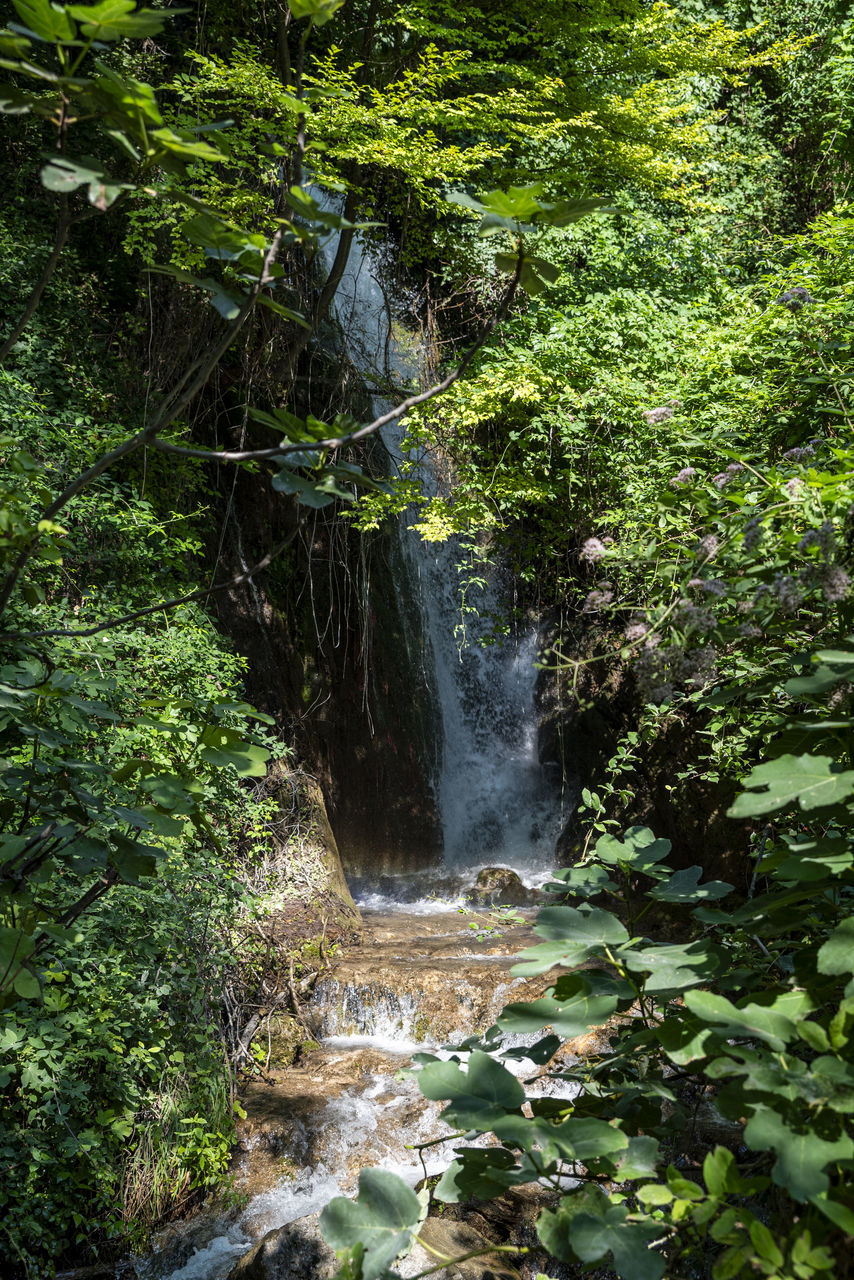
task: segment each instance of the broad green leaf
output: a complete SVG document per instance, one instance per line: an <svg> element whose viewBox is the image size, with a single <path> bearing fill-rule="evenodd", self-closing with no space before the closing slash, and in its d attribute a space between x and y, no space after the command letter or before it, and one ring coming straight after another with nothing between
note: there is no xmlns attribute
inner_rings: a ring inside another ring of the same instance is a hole
<svg viewBox="0 0 854 1280"><path fill-rule="evenodd" d="M578 199L558 201L535 216L535 220L540 224L557 227L564 227L595 213L617 213L617 209L601 198L590 197Z"/></svg>
<svg viewBox="0 0 854 1280"><path fill-rule="evenodd" d="M534 932L549 940L547 945L540 945L524 950L521 954L522 963L515 965L511 973L522 976L542 972L556 965L577 966L594 955L602 955L604 945L617 945L628 941L629 934L613 913L584 905L579 908L564 906L544 908L538 915Z"/></svg>
<svg viewBox="0 0 854 1280"><path fill-rule="evenodd" d="M607 1209L602 1216L585 1213L576 1214L569 1224L569 1240L572 1248L582 1262L589 1263L597 1262L610 1252L613 1258L614 1268L623 1280L659 1280L667 1268L664 1256L649 1247L652 1242L665 1234L658 1225L648 1221L630 1222L628 1209L621 1204Z"/></svg>
<svg viewBox="0 0 854 1280"><path fill-rule="evenodd" d="M738 796L728 812L734 818L761 816L798 801L803 810L808 811L839 803L854 792L854 770L840 770L831 757L820 755L784 755L755 767L744 782L748 790ZM760 786L767 789L761 792L754 790Z"/></svg>
<svg viewBox="0 0 854 1280"><path fill-rule="evenodd" d="M81 186L86 186L89 202L95 207L103 211L112 205L127 185L107 177L100 171L91 167L94 162L76 161L66 157L51 157L41 171L41 183L48 189L64 193L76 190Z"/></svg>
<svg viewBox="0 0 854 1280"><path fill-rule="evenodd" d="M423 1067L418 1076L418 1084L423 1095L433 1101L448 1100L449 1104L442 1114L447 1123L484 1132L490 1129L510 1111L518 1111L525 1099L524 1089L515 1076L488 1054L476 1050L470 1055L466 1073L454 1062L438 1061Z"/></svg>
<svg viewBox="0 0 854 1280"><path fill-rule="evenodd" d="M492 1148L455 1148L457 1157L445 1172L435 1189L436 1198L446 1203L458 1203L474 1197L487 1200L495 1198L508 1188L531 1180L537 1174L525 1165L520 1165L513 1153L502 1147Z"/></svg>
<svg viewBox="0 0 854 1280"><path fill-rule="evenodd" d="M650 944L620 948L620 958L633 973L646 973L645 988L648 993L660 993L680 991L708 981L721 968L721 952L715 945L704 941L698 941L686 944Z"/></svg>
<svg viewBox="0 0 854 1280"><path fill-rule="evenodd" d="M596 844L596 855L604 863L614 866L625 864L634 870L650 875L663 875L657 865L671 852L671 841L661 838L656 838L650 829L641 827L632 827L626 831L622 840L607 834L600 837Z"/></svg>
<svg viewBox="0 0 854 1280"><path fill-rule="evenodd" d="M207 727L201 737L200 757L207 763L219 767L233 767L240 776L260 777L264 775L270 754L265 748L247 741L238 731L219 725Z"/></svg>
<svg viewBox="0 0 854 1280"><path fill-rule="evenodd" d="M343 4L345 0L288 0L288 6L294 18L298 19L305 18L311 19L315 25L323 25L329 21Z"/></svg>
<svg viewBox="0 0 854 1280"><path fill-rule="evenodd" d="M85 37L107 42L113 42L123 38L144 39L160 34L164 29L166 18L164 13L148 9L136 10L135 0L105 0L96 5L69 5L66 11L81 24L81 32ZM187 10L169 9L170 16Z"/></svg>
<svg viewBox="0 0 854 1280"><path fill-rule="evenodd" d="M725 882L711 881L699 884L703 872L701 867L693 866L676 872L669 880L657 886L649 892L648 896L654 899L667 902L696 902L716 900L725 897L732 892L732 886Z"/></svg>
<svg viewBox="0 0 854 1280"><path fill-rule="evenodd" d="M629 1138L628 1149L618 1159L616 1181L621 1182L655 1175L659 1151L659 1143L657 1139L647 1136L634 1136Z"/></svg>
<svg viewBox="0 0 854 1280"><path fill-rule="evenodd" d="M396 1174L380 1170L365 1169L359 1174L358 1193L355 1202L339 1196L332 1200L320 1214L319 1225L324 1238L334 1250L345 1250L362 1243L365 1251L362 1267L362 1280L378 1280L397 1257L411 1246L415 1232L423 1219L424 1211L418 1197Z"/></svg>
<svg viewBox="0 0 854 1280"><path fill-rule="evenodd" d="M115 867L124 883L137 884L140 878L145 878L157 875L157 862L165 856L165 851L157 847L145 845L132 839L113 834L112 840L114 848L109 857L110 863Z"/></svg>
<svg viewBox="0 0 854 1280"><path fill-rule="evenodd" d="M628 1137L622 1130L604 1120L593 1117L570 1117L558 1123L552 1123L543 1116L537 1116L532 1119L516 1114L507 1114L492 1125L493 1132L503 1142L518 1146L524 1151L541 1150L547 1161L558 1159L569 1162L586 1164L595 1160L606 1159L616 1164L620 1154L628 1148Z"/></svg>
<svg viewBox="0 0 854 1280"><path fill-rule="evenodd" d="M817 966L820 973L831 975L854 973L854 917L848 917L838 925L818 951Z"/></svg>
<svg viewBox="0 0 854 1280"><path fill-rule="evenodd" d="M705 990L686 992L684 1004L701 1020L712 1024L728 1037L749 1037L763 1040L774 1050L781 1051L797 1034L797 1028L791 1018L774 1007L767 1007L754 1003L748 1003L742 1008L737 1007L725 997Z"/></svg>
<svg viewBox="0 0 854 1280"><path fill-rule="evenodd" d="M745 1141L756 1151L772 1150L778 1156L771 1175L774 1183L787 1189L794 1199L804 1202L826 1193L829 1186L828 1167L842 1160L850 1160L854 1154L854 1140L844 1133L830 1140L820 1136L815 1127L805 1127L803 1131L798 1131L789 1126L782 1115L768 1106L759 1105L745 1128Z"/></svg>
<svg viewBox="0 0 854 1280"><path fill-rule="evenodd" d="M323 508L337 499L352 502L356 499L354 493L338 484L334 475L328 472L317 472L314 479L301 476L285 464L271 480L272 487L277 491L296 496L300 504L313 508Z"/></svg>
<svg viewBox="0 0 854 1280"><path fill-rule="evenodd" d="M834 1198L833 1193L823 1192L810 1198L810 1202L825 1216L849 1237L854 1237L854 1209Z"/></svg>
<svg viewBox="0 0 854 1280"><path fill-rule="evenodd" d="M616 882L611 878L606 868L595 863L588 863L562 869L555 873L555 881L547 883L544 887L547 892L567 894L571 896L585 898L595 897L602 892L616 893L618 889Z"/></svg>
<svg viewBox="0 0 854 1280"><path fill-rule="evenodd" d="M15 992L21 999L30 1000L37 999L41 993L41 988L37 976L28 969L23 968L16 975L12 984Z"/></svg>
<svg viewBox="0 0 854 1280"><path fill-rule="evenodd" d="M587 985L580 978L575 994L558 999L553 996L547 996L535 1001L514 1003L505 1007L497 1021L498 1025L502 1031L513 1033L528 1033L549 1025L559 1035L565 1039L570 1040L582 1035L592 1027L601 1025L616 1011L618 1004L617 995L593 995Z"/></svg>
<svg viewBox="0 0 854 1280"><path fill-rule="evenodd" d="M13 4L22 24L41 40L52 43L60 43L75 39L77 31L65 8L51 3L50 0L13 0Z"/></svg>

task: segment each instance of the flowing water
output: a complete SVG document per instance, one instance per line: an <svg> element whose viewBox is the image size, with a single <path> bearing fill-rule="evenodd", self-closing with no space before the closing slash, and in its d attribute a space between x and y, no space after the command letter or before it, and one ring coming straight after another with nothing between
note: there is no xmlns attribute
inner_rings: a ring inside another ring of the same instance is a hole
<svg viewBox="0 0 854 1280"><path fill-rule="evenodd" d="M512 925L502 932L478 936L467 927L468 919L443 912L432 916L385 912L365 915L366 943L326 973L314 989L308 1016L313 1017L320 1043L295 1066L248 1086L242 1099L247 1115L240 1125L234 1171L236 1189L249 1197L243 1210L208 1218L204 1215L163 1233L153 1256L137 1266L142 1280L224 1280L254 1243L290 1224L309 1222L335 1194L354 1195L359 1169L368 1166L393 1170L413 1186L424 1176L441 1172L453 1158L449 1145L433 1145L420 1154L416 1147L448 1132L439 1118L440 1107L420 1095L411 1055L426 1050L448 1057L441 1045L489 1028L506 1002L540 992L544 982L524 982L509 973L515 953L534 939L528 924ZM537 1070L524 1055L524 1041L507 1041L514 1054L505 1064L525 1079ZM542 1081L528 1092L550 1092L549 1082ZM304 1280L318 1280L329 1271L306 1272Z"/></svg>
<svg viewBox="0 0 854 1280"><path fill-rule="evenodd" d="M428 872L434 899L425 900L426 875L371 878L369 868L351 884L358 903L374 909L390 902L407 903L411 910L435 909L436 891L455 907L482 867L499 865L513 868L529 886L542 885L552 872L556 842L563 822L561 792L553 773L538 759L537 658L540 637L537 624L517 625L496 639L495 628L506 612L501 570L492 564L476 568L477 584L466 586L464 601L459 566L465 555L456 536L441 542L426 542L412 527L418 512L411 508L400 517L397 531L407 580L400 584L400 596L407 601L407 620L416 614L418 634L411 637L411 661L426 665L440 750L432 781L442 831L444 868ZM336 316L346 351L370 390L376 415L389 408L388 387L410 389L424 380L426 364L424 348L398 320L384 285L381 255L356 236L335 301ZM434 459L425 451L409 448L404 420L381 430L392 468L399 472L408 462L428 498L444 491ZM334 258L338 238L330 236L324 251L328 267Z"/></svg>
<svg viewBox="0 0 854 1280"><path fill-rule="evenodd" d="M306 1224L336 1194L354 1194L359 1170L366 1165L394 1170L411 1184L446 1167L453 1155L443 1144L415 1150L443 1133L439 1105L426 1101L419 1092L411 1056L488 1029L506 1002L540 992L544 984L512 978L513 957L534 939L527 921L478 931L464 903L478 871L485 866L508 865L530 886L542 885L551 872L561 822L560 793L538 760L536 695L538 632L533 624L486 645L503 604L501 570L487 568L481 588L467 595L466 644L460 644L460 547L455 538L441 544L425 542L411 528L416 512L408 511L398 523L405 580L397 585L407 602L410 659L426 665L440 747L431 778L443 834L443 866L420 875L356 876L350 885L363 912L366 941L325 973L315 986L309 1012L319 1044L293 1067L247 1088L234 1168L236 1187L247 1199L242 1209L185 1223L164 1233L154 1254L137 1268L145 1280L224 1280L255 1242L290 1224ZM378 414L385 409L390 385L411 385L422 376L423 353L396 321L382 286L379 256L357 238L336 299L336 317L348 357L361 372ZM382 434L393 470L409 459L404 424L395 424ZM416 471L427 495L441 491L433 461L423 452L416 460ZM312 1280L330 1274L327 1264L291 1261L282 1274ZM536 1072L519 1044L506 1063L523 1076ZM324 253L330 265L337 243L331 236ZM315 1250L316 1225L302 1233Z"/></svg>

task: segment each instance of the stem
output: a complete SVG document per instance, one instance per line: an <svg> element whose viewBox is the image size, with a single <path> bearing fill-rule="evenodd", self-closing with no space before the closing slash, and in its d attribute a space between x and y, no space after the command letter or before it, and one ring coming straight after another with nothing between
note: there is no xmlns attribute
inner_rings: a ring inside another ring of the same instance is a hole
<svg viewBox="0 0 854 1280"><path fill-rule="evenodd" d="M434 1274L444 1269L449 1264L456 1265L474 1258L508 1253L523 1255L529 1252L527 1247L519 1247L504 1245L493 1245L470 1252L458 1257L452 1257L444 1254L429 1245L419 1237L418 1242L425 1250L434 1256L443 1260L438 1264L419 1272L411 1280L420 1280L424 1277Z"/></svg>
<svg viewBox="0 0 854 1280"><path fill-rule="evenodd" d="M7 338L0 348L0 362L4 361L29 323L38 307L45 288L56 270L60 256L67 242L71 223L67 206L67 196L62 196L53 247L46 263L32 291L22 314Z"/></svg>
<svg viewBox="0 0 854 1280"><path fill-rule="evenodd" d="M299 531L299 526L254 565L244 572L220 583L198 589L183 596L161 601L155 604L86 628L53 629L39 632L15 633L6 633L3 639L14 640L54 637L85 637L118 627L142 617L205 597L212 593L242 585L269 566L272 562L294 539Z"/></svg>

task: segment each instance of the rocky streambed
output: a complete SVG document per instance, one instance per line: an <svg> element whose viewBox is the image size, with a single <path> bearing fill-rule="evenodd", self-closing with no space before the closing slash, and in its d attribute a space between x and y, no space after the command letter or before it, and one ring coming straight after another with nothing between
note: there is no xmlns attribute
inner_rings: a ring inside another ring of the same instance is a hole
<svg viewBox="0 0 854 1280"><path fill-rule="evenodd" d="M414 1185L427 1175L442 1171L453 1157L448 1145L431 1146L421 1154L415 1147L448 1132L439 1119L441 1105L422 1098L412 1071L412 1053L456 1042L491 1025L506 1002L539 994L546 981L516 979L509 973L518 952L534 940L530 925L534 912L523 912L524 922L494 929L471 929L472 917L445 910L434 914L364 912L365 943L332 966L316 984L304 1016L317 1038L317 1046L301 1054L298 1063L247 1086L241 1099L247 1116L240 1122L233 1168L236 1203L223 1214L205 1212L160 1234L153 1254L137 1266L144 1280L325 1280L335 1272L335 1259L317 1232L317 1214L334 1195L354 1194L361 1167L392 1169ZM427 1223L421 1236L442 1254L469 1251L485 1239L495 1243L528 1230L544 1193L523 1187L481 1213L473 1209L464 1222L453 1212ZM418 1249L401 1264L402 1275L413 1275L436 1261ZM447 1276L483 1274L483 1258L476 1269L448 1269ZM491 1275L507 1273L500 1256L492 1259ZM536 1258L522 1274L537 1273ZM525 1075L533 1072L529 1063L519 1065Z"/></svg>

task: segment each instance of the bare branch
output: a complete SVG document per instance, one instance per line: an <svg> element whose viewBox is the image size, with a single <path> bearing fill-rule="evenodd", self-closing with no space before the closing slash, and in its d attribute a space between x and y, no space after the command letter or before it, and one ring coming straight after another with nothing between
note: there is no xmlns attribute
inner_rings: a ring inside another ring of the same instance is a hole
<svg viewBox="0 0 854 1280"><path fill-rule="evenodd" d="M55 271L60 257L68 239L71 222L67 209L67 196L63 200L58 218L53 247L49 257L31 293L23 312L7 338L0 347L0 363L4 360L17 342L38 308L44 290Z"/></svg>
<svg viewBox="0 0 854 1280"><path fill-rule="evenodd" d="M210 594L242 585L269 566L272 562L296 537L299 525L283 541L278 544L254 566L242 573L222 582L196 590L183 596L169 599L86 628L60 628L29 632L11 632L4 635L4 640L17 640L66 637L86 637L119 627L143 617L206 597Z"/></svg>
<svg viewBox="0 0 854 1280"><path fill-rule="evenodd" d="M504 319L517 293L523 265L523 256L520 248L516 269L506 294L494 316L484 325L473 344L462 357L459 364L443 379L426 390L407 398L394 408L348 435L315 441L284 443L266 449L235 451L215 451L177 445L158 439L153 446L162 451L185 457L199 458L218 462L236 463L267 460L296 452L308 452L340 449L373 435L383 427L404 415L407 411L444 393L463 375L471 362L498 324Z"/></svg>
<svg viewBox="0 0 854 1280"><path fill-rule="evenodd" d="M250 315L261 291L272 279L270 271L277 258L285 231L284 225L276 233L265 256L260 274L250 290L237 316L228 326L220 341L214 345L199 364L195 377L187 384L186 374L150 424L104 455L88 469L75 478L43 512L41 519L52 520L72 499L95 479L124 457L153 442L159 433L168 426L206 384L211 373L230 346ZM38 539L37 534L21 552L0 589L0 615L5 608L20 574L32 555Z"/></svg>

